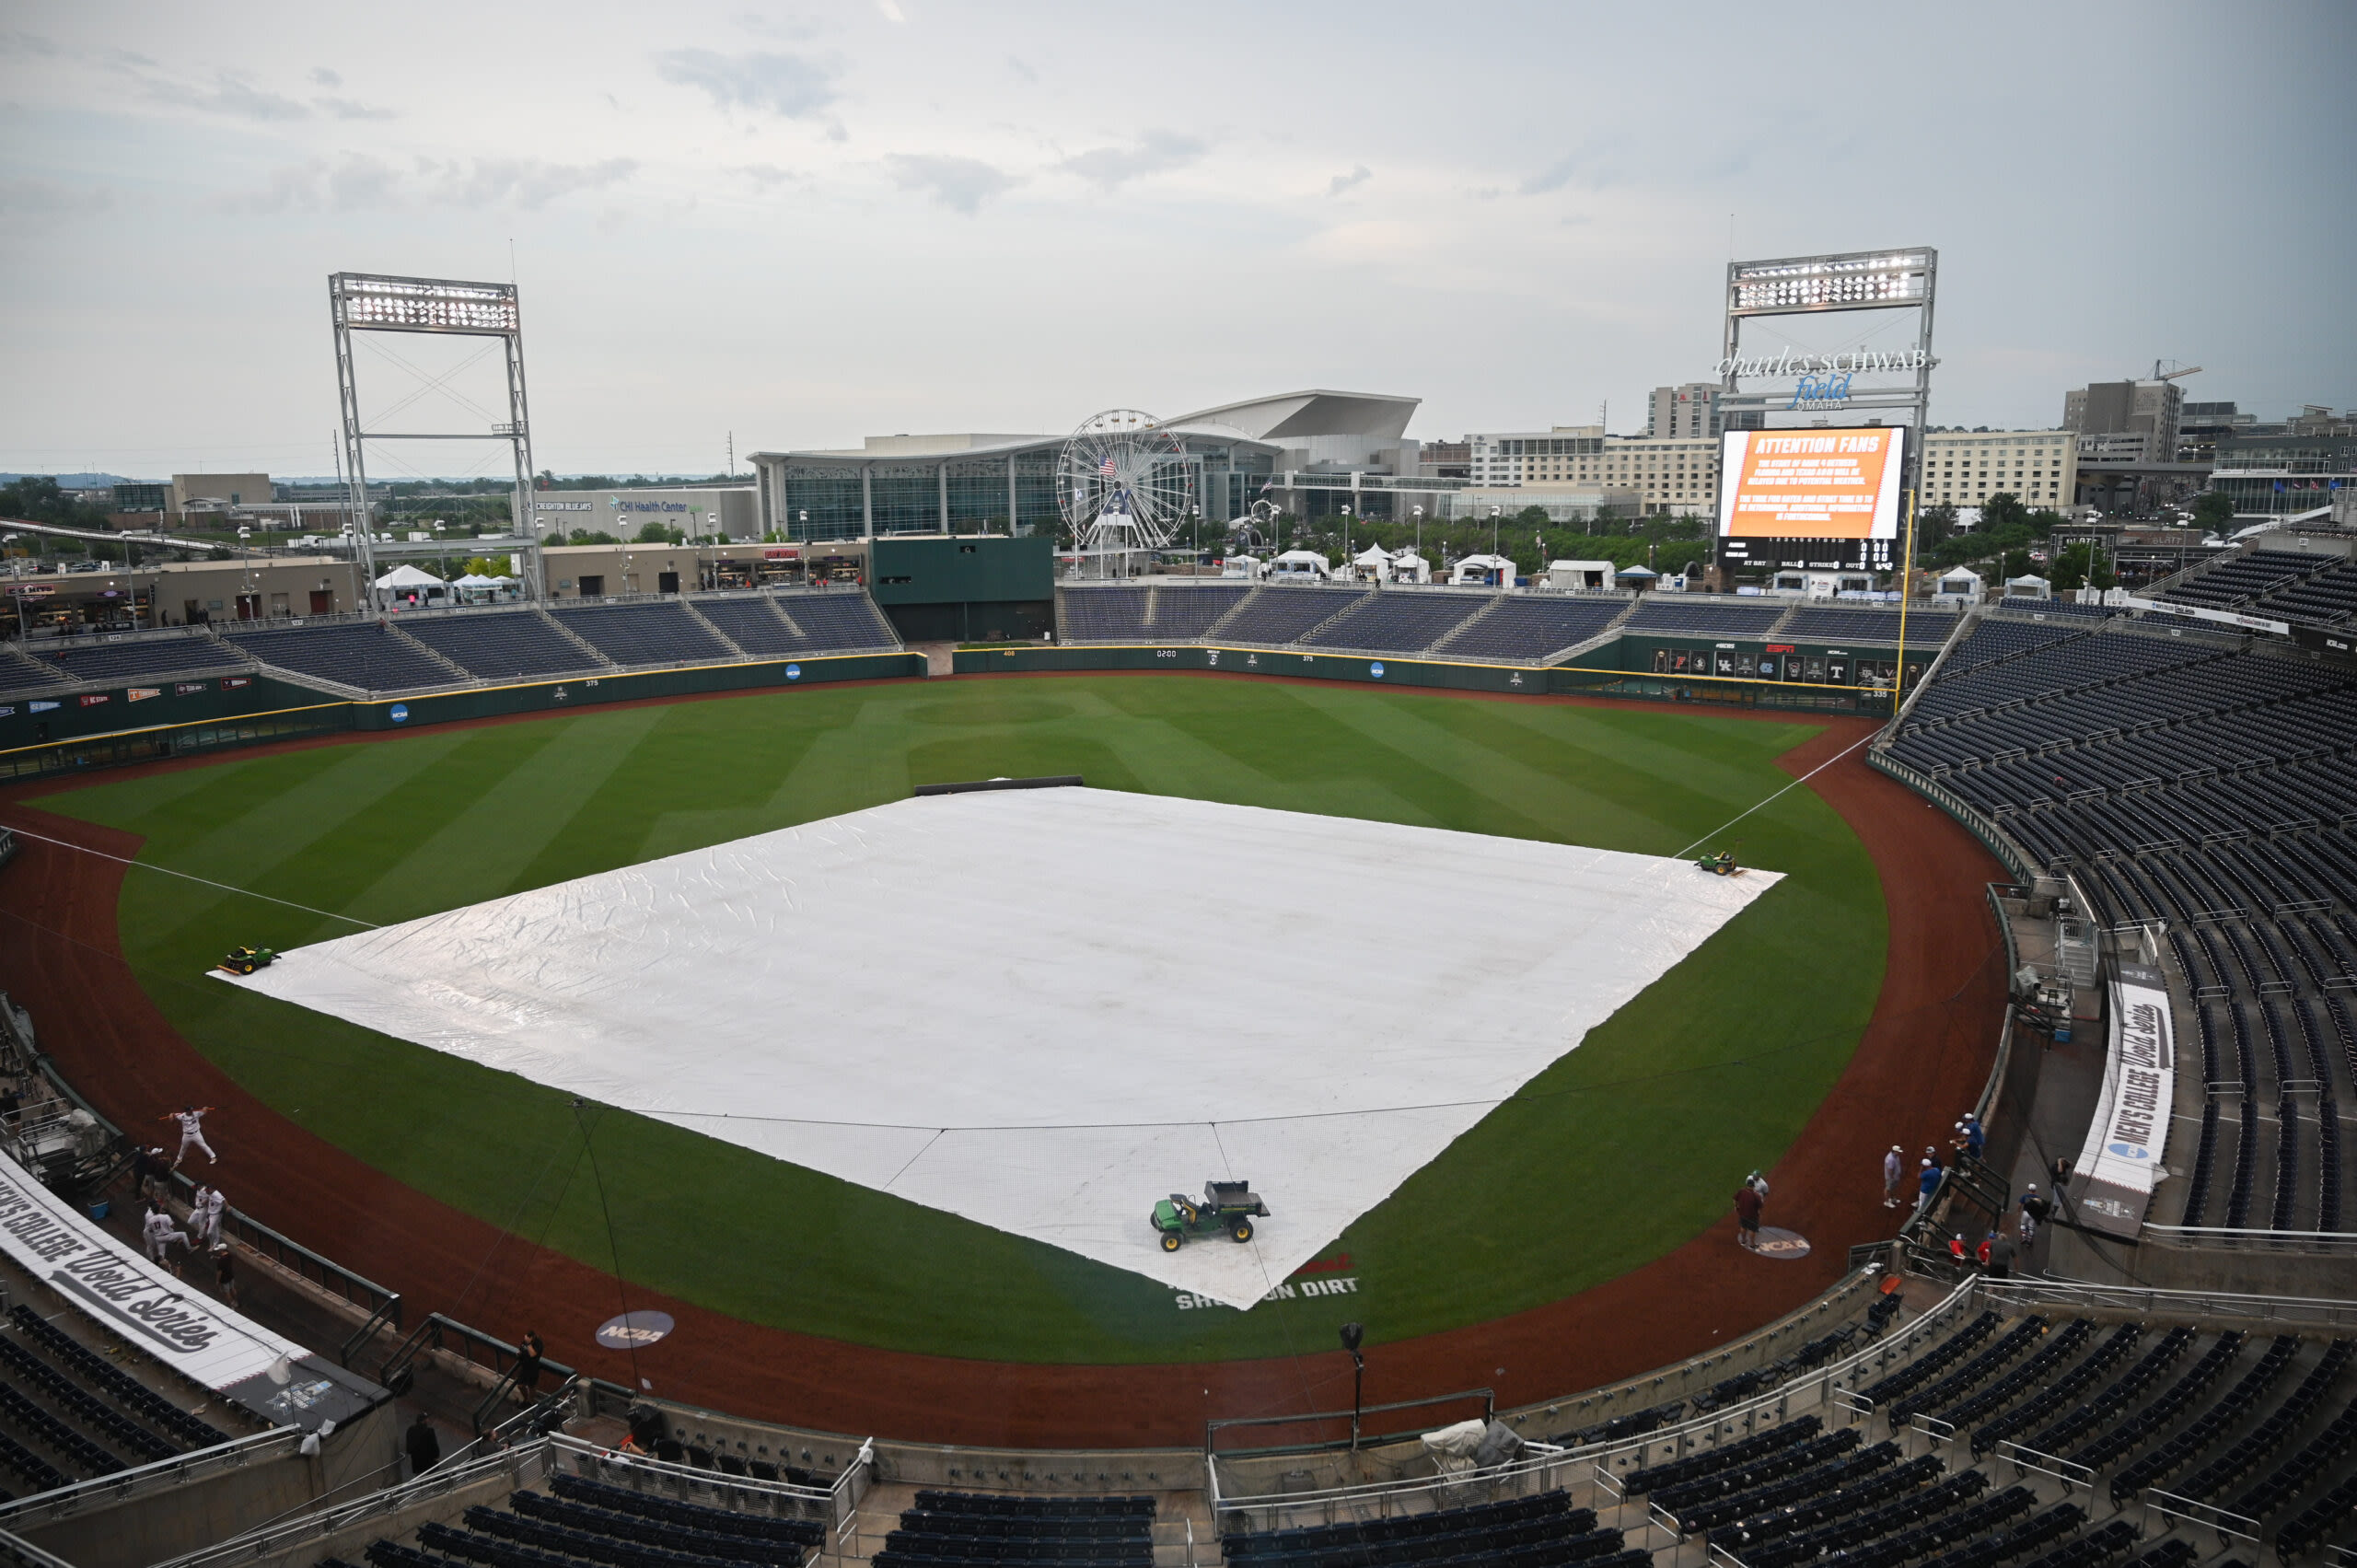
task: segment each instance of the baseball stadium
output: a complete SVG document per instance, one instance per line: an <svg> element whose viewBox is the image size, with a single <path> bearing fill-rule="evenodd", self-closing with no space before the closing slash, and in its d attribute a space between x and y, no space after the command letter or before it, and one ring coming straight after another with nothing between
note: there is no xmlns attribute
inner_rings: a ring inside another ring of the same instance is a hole
<svg viewBox="0 0 2357 1568"><path fill-rule="evenodd" d="M503 341L516 401L513 577L440 580L364 526L317 557L279 551L26 593L0 672L0 1556L37 1567L457 1568L1376 1568L1415 1563L1581 1568L2145 1568L2357 1561L2357 1251L2343 1106L2357 1105L2357 534L2329 510L2278 518L2130 591L1917 573L1932 251L1730 262L1722 467L1660 470L1720 509L1708 578L1564 560L1533 581L1492 547L1438 581L1417 550L1252 554L1285 519L1442 517L1463 497L1410 466L1409 398L1308 390L1165 419L1110 409L1063 437L884 437L865 450L756 454L755 540L537 533L514 285L335 274L339 367L354 332L439 331ZM1907 384L1840 394L1905 421L1772 425L1736 347L1745 318L1893 305L1922 311L1922 349L1869 366ZM345 381L351 515L367 517L366 440Z"/></svg>

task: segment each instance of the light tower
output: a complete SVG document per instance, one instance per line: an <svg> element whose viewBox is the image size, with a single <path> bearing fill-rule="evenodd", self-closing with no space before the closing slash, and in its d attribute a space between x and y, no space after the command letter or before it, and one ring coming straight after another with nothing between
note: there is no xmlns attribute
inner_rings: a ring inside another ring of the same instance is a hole
<svg viewBox="0 0 2357 1568"><path fill-rule="evenodd" d="M535 598L545 595L535 517L531 508L532 469L517 289L514 285L344 273L337 273L329 281L347 478L353 510L354 559L365 578L360 589L369 609L377 609L374 544L367 503L365 449L372 440L497 440L511 444L516 479L511 528L522 542L518 550L527 593ZM498 339L504 347L509 417L482 430L453 432L371 431L363 425L353 346L354 333L418 333Z"/></svg>

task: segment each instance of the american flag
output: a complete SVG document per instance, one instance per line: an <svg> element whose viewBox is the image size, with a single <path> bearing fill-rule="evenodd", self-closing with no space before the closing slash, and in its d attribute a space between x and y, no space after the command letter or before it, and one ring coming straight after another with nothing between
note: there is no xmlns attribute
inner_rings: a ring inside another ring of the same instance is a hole
<svg viewBox="0 0 2357 1568"><path fill-rule="evenodd" d="M1116 476L1116 468L1115 461L1112 456L1107 455L1100 463L1099 472L1102 477L1112 478Z"/></svg>

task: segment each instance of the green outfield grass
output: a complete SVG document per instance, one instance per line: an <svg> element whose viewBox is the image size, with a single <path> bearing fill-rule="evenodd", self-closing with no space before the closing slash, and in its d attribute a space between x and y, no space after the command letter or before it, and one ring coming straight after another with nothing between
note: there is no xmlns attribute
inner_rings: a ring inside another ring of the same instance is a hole
<svg viewBox="0 0 2357 1568"><path fill-rule="evenodd" d="M1774 760L1813 728L1665 709L1479 700L1398 690L1140 675L831 687L446 730L239 760L60 793L44 807L144 835L148 862L382 924L901 797L916 784L1005 775L1084 774L1089 784L1668 854L1790 783ZM1744 859L1789 877L1359 1222L1329 1249L1349 1252L1362 1295L1186 1311L1151 1281L621 1111L603 1112L594 1136L623 1271L633 1281L750 1320L892 1348L1021 1361L1123 1362L1268 1355L1331 1343L1331 1319L1356 1316L1388 1341L1495 1318L1602 1283L1669 1250L1721 1216L1736 1181L1787 1147L1849 1059L1880 988L1886 937L1882 892L1867 854L1834 812L1805 787L1785 795L1738 829ZM575 1116L556 1092L202 977L233 942L294 948L354 928L261 900L134 870L124 880L120 933L144 986L191 1042L273 1107L383 1171L452 1205L601 1268L615 1262ZM1387 965L1420 962L1416 932L1369 927L1364 949ZM977 938L1020 945L1022 923L1008 923ZM1239 903L1234 936L1248 948L1254 912ZM336 1237L296 1235L332 1256Z"/></svg>

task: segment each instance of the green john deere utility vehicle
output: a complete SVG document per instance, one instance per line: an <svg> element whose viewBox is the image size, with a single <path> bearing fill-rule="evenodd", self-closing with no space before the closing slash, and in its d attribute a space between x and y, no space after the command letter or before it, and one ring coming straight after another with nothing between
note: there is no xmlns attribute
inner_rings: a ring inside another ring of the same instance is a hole
<svg viewBox="0 0 2357 1568"><path fill-rule="evenodd" d="M1253 1219L1270 1214L1265 1203L1250 1191L1248 1181L1207 1181L1202 1200L1176 1193L1155 1204L1150 1222L1160 1236L1160 1247L1167 1252L1176 1252L1190 1238L1225 1231L1236 1243L1248 1242L1253 1235Z"/></svg>

